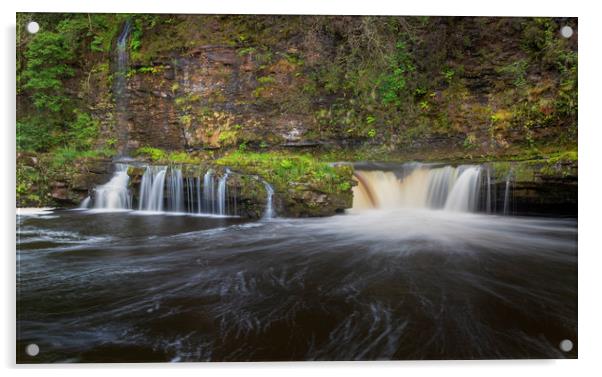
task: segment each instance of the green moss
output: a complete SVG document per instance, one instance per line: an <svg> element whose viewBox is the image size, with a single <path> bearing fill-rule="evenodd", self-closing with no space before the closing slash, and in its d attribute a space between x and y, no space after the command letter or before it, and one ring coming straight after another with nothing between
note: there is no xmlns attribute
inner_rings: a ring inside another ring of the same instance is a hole
<svg viewBox="0 0 602 377"><path fill-rule="evenodd" d="M264 153L245 153L238 151L216 160L217 164L230 167L235 170L240 170L246 173L259 175L272 184L278 191L282 192L293 187L307 186L319 191L330 193L336 193L348 190L351 186L344 185L351 182L352 169L347 166L332 166L306 154L291 154L274 152Z"/></svg>
<svg viewBox="0 0 602 377"><path fill-rule="evenodd" d="M55 150L50 154L51 158L51 166L55 168L66 168L72 162L78 159L85 158L108 157L114 156L117 152L116 150L108 148L103 149L87 150L79 150L72 147L66 147L62 148L59 148Z"/></svg>
<svg viewBox="0 0 602 377"><path fill-rule="evenodd" d="M150 147L146 146L147 147L141 147L134 151L134 156L142 157L146 157L152 160L153 161L159 161L166 160L167 158L167 154L164 150L157 148Z"/></svg>
<svg viewBox="0 0 602 377"><path fill-rule="evenodd" d="M136 149L133 153L134 156L147 158L156 163L162 163L166 164L173 163L178 163L191 164L198 163L201 161L199 157L194 156L184 151L173 151L169 152L161 149L147 146Z"/></svg>

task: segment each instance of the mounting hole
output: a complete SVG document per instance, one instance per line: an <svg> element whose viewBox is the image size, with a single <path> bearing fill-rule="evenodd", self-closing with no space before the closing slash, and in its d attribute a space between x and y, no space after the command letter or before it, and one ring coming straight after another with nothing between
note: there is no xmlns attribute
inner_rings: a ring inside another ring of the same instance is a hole
<svg viewBox="0 0 602 377"><path fill-rule="evenodd" d="M40 28L40 27L38 23L34 21L32 21L28 23L26 27L28 32L31 34L34 34L38 32Z"/></svg>
<svg viewBox="0 0 602 377"><path fill-rule="evenodd" d="M565 339L560 342L559 347L563 352L570 352L573 348L573 343L572 341L568 339Z"/></svg>
<svg viewBox="0 0 602 377"><path fill-rule="evenodd" d="M34 357L38 355L40 350L38 345L33 343L26 346L26 350L27 355Z"/></svg>
<svg viewBox="0 0 602 377"><path fill-rule="evenodd" d="M573 35L573 30L570 26L566 25L568 26L563 26L560 31L560 32L562 36L563 37L568 39L569 38Z"/></svg>

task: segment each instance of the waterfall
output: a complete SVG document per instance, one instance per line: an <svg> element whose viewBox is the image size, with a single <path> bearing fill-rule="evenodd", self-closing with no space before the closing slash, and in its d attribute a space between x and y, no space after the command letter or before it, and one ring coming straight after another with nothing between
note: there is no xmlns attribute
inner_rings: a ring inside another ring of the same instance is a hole
<svg viewBox="0 0 602 377"><path fill-rule="evenodd" d="M202 199L201 192L201 185L200 176L196 177L196 183L197 209L198 207L197 213L199 213L199 215L202 211L201 204L202 202L201 197Z"/></svg>
<svg viewBox="0 0 602 377"><path fill-rule="evenodd" d="M168 182L169 194L169 203L168 210L174 212L184 212L183 193L183 181L181 169L175 168L170 168L170 173L167 178Z"/></svg>
<svg viewBox="0 0 602 377"><path fill-rule="evenodd" d="M510 210L510 201L511 181L511 172L509 172L506 178L504 196L503 213L504 215L508 215Z"/></svg>
<svg viewBox="0 0 602 377"><path fill-rule="evenodd" d="M139 210L148 211L163 211L164 203L164 192L165 178L167 171L167 167L163 166L148 166L146 169L142 179L139 198Z"/></svg>
<svg viewBox="0 0 602 377"><path fill-rule="evenodd" d="M263 218L266 219L271 219L273 216L273 196L274 192L273 188L270 184L265 181L263 181L263 183L265 187L267 195L266 202L266 206Z"/></svg>
<svg viewBox="0 0 602 377"><path fill-rule="evenodd" d="M486 179L486 191L487 189L486 196L486 210L489 214L493 211L491 205L492 205L491 196L491 175L489 169L486 169L486 174L487 172Z"/></svg>
<svg viewBox="0 0 602 377"><path fill-rule="evenodd" d="M227 180L230 172L227 168L225 175L220 178L218 185L218 197L217 199L218 209L217 213L220 215L226 215L227 210L226 205L227 184Z"/></svg>
<svg viewBox="0 0 602 377"><path fill-rule="evenodd" d="M128 61L128 48L127 44L131 28L131 21L127 20L124 25L123 29L117 40L116 53L116 60L113 90L116 108L119 147L120 155L127 156L128 132L127 109L127 83Z"/></svg>
<svg viewBox="0 0 602 377"><path fill-rule="evenodd" d="M91 197L89 196L87 196L81 203L79 207L81 209L88 209L90 206L91 201Z"/></svg>
<svg viewBox="0 0 602 377"><path fill-rule="evenodd" d="M477 210L479 205L480 192L484 184L481 176L484 168L480 166L464 165L456 167L450 166L439 166L419 164L406 164L396 171L374 170L356 170L355 175L357 185L353 187L353 209L358 210L372 208L413 208L442 209L448 211L472 212ZM491 199L489 194L488 198L489 204Z"/></svg>
<svg viewBox="0 0 602 377"><path fill-rule="evenodd" d="M214 213L214 188L213 171L210 169L205 173L203 183L203 192L204 204L203 213Z"/></svg>
<svg viewBox="0 0 602 377"><path fill-rule="evenodd" d="M478 202L480 167L468 167L461 173L447 199L445 203L445 210L449 211L472 212L476 210L476 206Z"/></svg>
<svg viewBox="0 0 602 377"><path fill-rule="evenodd" d="M231 175L236 174L225 168L225 174L218 179L212 169L207 170L201 180L201 175L189 176L184 177L181 167L146 165L140 182L136 206L139 211L189 213L226 216L237 215L237 184L228 187L228 180ZM114 175L108 183L96 187L91 198L87 198L82 201L80 208L89 208L92 202L94 208L110 210L123 209L132 209L133 200L129 186L128 168L133 165L118 163ZM255 176L264 185L267 197L264 218L270 218L274 217L273 200L274 190L270 184Z"/></svg>
<svg viewBox="0 0 602 377"><path fill-rule="evenodd" d="M106 209L110 210L121 209L131 209L131 196L128 187L129 181L129 177L127 173L128 165L124 164L115 164L115 172L110 181L103 185L98 186L94 190L94 209Z"/></svg>

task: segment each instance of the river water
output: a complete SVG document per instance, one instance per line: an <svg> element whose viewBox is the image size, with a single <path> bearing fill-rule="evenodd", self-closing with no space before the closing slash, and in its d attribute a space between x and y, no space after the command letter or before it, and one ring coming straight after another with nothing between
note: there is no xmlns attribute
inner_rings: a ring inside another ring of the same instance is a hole
<svg viewBox="0 0 602 377"><path fill-rule="evenodd" d="M438 359L525 358L575 358L577 354L577 219L527 218L418 209L367 210L320 219L275 219L252 222L236 218L160 214L150 215L135 211L112 212L72 210L23 215L17 217L17 357L19 362L100 362ZM27 344L37 343L41 352L33 358L24 352ZM561 351L559 343L567 338L576 346L569 352Z"/></svg>

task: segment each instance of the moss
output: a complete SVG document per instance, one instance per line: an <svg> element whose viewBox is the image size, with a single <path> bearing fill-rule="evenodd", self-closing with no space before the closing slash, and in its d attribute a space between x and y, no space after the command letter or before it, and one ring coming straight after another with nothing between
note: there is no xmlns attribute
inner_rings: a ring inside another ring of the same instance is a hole
<svg viewBox="0 0 602 377"><path fill-rule="evenodd" d="M156 163L163 163L165 164L176 163L191 164L198 163L203 159L199 156L195 156L184 151L166 151L162 149L158 148L150 147L147 146L139 148L133 152L133 156L146 158Z"/></svg>
<svg viewBox="0 0 602 377"><path fill-rule="evenodd" d="M352 170L349 166L333 166L306 154L300 155L276 152L262 153L254 153L237 151L221 158L216 161L217 164L248 173L259 175L272 184L278 191L283 192L290 188L300 184L318 191L328 193L338 193L350 190L350 186L343 184L351 182Z"/></svg>

